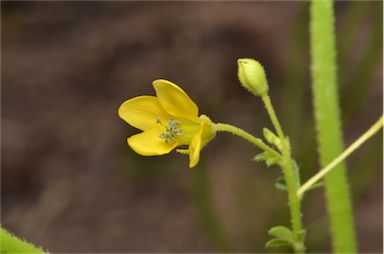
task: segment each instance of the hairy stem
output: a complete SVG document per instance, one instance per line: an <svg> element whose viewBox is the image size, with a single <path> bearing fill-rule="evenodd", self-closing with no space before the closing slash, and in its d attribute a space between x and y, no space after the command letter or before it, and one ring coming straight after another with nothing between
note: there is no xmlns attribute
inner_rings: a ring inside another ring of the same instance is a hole
<svg viewBox="0 0 384 254"><path fill-rule="evenodd" d="M232 133L231 134L239 136L258 147L267 152L274 155L278 158L282 159L282 156L273 149L264 143L261 139L257 138L240 128L227 124L219 123L213 124L213 128L217 131L226 132Z"/></svg>
<svg viewBox="0 0 384 254"><path fill-rule="evenodd" d="M273 125L280 139L284 140L285 138L281 126L275 113L270 98L268 94L266 94L262 96L262 99L264 103L270 118Z"/></svg>
<svg viewBox="0 0 384 254"><path fill-rule="evenodd" d="M342 152L343 148L340 114L338 93L337 92L336 57L335 40L333 4L333 0L312 0L310 11L311 15L310 30L311 39L312 77L313 81L312 87L314 99L314 106L317 130L318 149L322 167L326 165ZM325 177L325 187L328 212L330 217L333 246L335 253L356 253L356 248L355 235L351 204L349 187L346 175L346 168L344 163L340 163L334 170Z"/></svg>
<svg viewBox="0 0 384 254"><path fill-rule="evenodd" d="M266 93L266 95L261 96L273 125L283 145L281 151L283 156L283 160L281 164L285 180L287 185L288 197L289 203L288 204L290 209L292 229L296 236L302 234L303 230L302 222L301 217L301 202L296 193L299 187L299 183L297 182L297 178L294 171L293 164L294 162L291 156L291 149L289 141L285 136L283 132L280 124L276 115L269 96ZM294 249L296 253L304 253L305 249L304 243L301 242L295 246Z"/></svg>

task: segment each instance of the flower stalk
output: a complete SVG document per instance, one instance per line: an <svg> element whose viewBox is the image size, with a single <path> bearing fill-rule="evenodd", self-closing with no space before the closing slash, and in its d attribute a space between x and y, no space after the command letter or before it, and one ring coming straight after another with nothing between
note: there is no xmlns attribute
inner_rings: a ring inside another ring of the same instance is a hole
<svg viewBox="0 0 384 254"><path fill-rule="evenodd" d="M217 132L228 132L232 134L240 137L246 140L256 146L282 160L282 156L272 148L264 143L261 139L257 138L240 128L236 127L232 125L221 123L215 123L217 124L213 124L213 129Z"/></svg>
<svg viewBox="0 0 384 254"><path fill-rule="evenodd" d="M312 177L305 183L301 186L297 192L298 198L302 198L303 194L309 189L317 182L333 169L341 162L345 159L351 154L365 142L380 130L383 126L383 116L362 135L352 144L345 150L327 166L319 171L317 174Z"/></svg>
<svg viewBox="0 0 384 254"><path fill-rule="evenodd" d="M282 139L282 142L285 138L285 137L280 124L277 117L271 102L270 98L268 94L264 94L266 95L261 96L266 109L273 125L280 139Z"/></svg>

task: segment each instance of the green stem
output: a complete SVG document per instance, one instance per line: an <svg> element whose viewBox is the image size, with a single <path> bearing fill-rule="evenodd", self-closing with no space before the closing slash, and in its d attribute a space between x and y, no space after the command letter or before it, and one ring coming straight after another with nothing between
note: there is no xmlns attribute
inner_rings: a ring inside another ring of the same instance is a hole
<svg viewBox="0 0 384 254"><path fill-rule="evenodd" d="M322 169L315 175L309 179L306 183L301 186L297 193L297 195L301 198L304 193L314 184L328 173L333 169L342 161L358 148L371 137L379 131L383 126L383 117L379 117L381 118L368 130L361 136L342 153L329 164L329 165Z"/></svg>
<svg viewBox="0 0 384 254"><path fill-rule="evenodd" d="M311 5L311 21L310 23L312 70L314 105L317 129L318 149L320 155L321 163L323 167L331 161L343 151L343 145L338 94L337 89L336 59L333 2L332 0L312 0ZM340 163L332 172L325 177L325 186L328 211L330 217L334 251L337 253L356 253L356 248L355 233L349 187L346 175L346 168L344 163Z"/></svg>
<svg viewBox="0 0 384 254"><path fill-rule="evenodd" d="M281 151L283 156L283 160L281 164L287 186L289 205L291 217L292 230L296 236L302 234L303 230L302 222L301 217L301 202L296 193L299 187L299 183L297 182L297 178L294 171L293 164L294 162L291 156L291 148L288 140L285 136L282 130L281 126L279 122L268 94L266 94L261 96L264 103L270 118L279 137L282 142L282 147ZM304 253L305 249L304 243L300 242L295 248L295 253Z"/></svg>
<svg viewBox="0 0 384 254"><path fill-rule="evenodd" d="M291 216L291 222L293 231L296 236L302 233L303 229L301 217L301 204L299 199L296 194L298 187L292 165L293 161L291 157L291 151L290 146L287 140L283 143L283 147L282 151L284 160L282 164L281 163L282 167L287 186L289 205ZM303 242L295 248L296 253L304 253L305 248Z"/></svg>
<svg viewBox="0 0 384 254"><path fill-rule="evenodd" d="M216 130L214 131L228 132L234 135L241 137L251 143L265 151L270 153L271 154L272 154L278 158L282 159L282 156L273 149L264 143L261 139L257 138L240 128L227 124L219 123L213 124L213 128Z"/></svg>
<svg viewBox="0 0 384 254"><path fill-rule="evenodd" d="M280 139L284 141L285 137L280 124L276 115L273 107L269 96L268 94L265 94L261 96L266 108L271 120L274 127Z"/></svg>

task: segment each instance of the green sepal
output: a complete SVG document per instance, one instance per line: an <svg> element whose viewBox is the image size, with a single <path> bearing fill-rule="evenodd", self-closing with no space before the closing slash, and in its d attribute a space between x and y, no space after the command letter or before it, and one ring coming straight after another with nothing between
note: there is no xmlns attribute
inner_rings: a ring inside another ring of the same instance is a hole
<svg viewBox="0 0 384 254"><path fill-rule="evenodd" d="M176 149L177 152L181 154L188 155L189 154L189 150L187 149Z"/></svg>

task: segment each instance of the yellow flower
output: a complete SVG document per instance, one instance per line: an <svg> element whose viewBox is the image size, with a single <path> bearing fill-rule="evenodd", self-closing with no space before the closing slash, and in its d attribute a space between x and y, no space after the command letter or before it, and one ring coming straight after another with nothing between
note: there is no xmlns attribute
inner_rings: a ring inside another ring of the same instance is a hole
<svg viewBox="0 0 384 254"><path fill-rule="evenodd" d="M198 163L201 149L216 135L211 120L205 115L198 116L199 110L197 106L185 92L175 84L166 80L154 80L153 85L157 96L139 96L126 101L119 108L118 113L120 117L132 126L144 131L128 138L128 145L137 153L144 156L152 156L168 154L174 149L179 146L188 145L188 149L182 149L177 151L185 154L189 154L189 165L191 169Z"/></svg>

